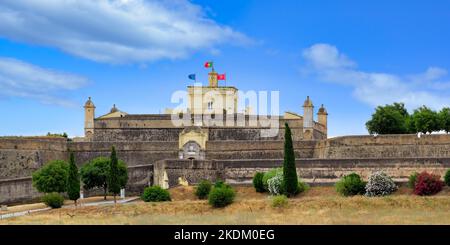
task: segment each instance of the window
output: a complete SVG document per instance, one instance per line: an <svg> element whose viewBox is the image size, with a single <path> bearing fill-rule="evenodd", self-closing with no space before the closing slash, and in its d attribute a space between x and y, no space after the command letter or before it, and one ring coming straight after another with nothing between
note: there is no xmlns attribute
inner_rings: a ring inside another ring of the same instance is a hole
<svg viewBox="0 0 450 245"><path fill-rule="evenodd" d="M212 102L208 102L208 109L211 110L213 109L213 102L211 101Z"/></svg>

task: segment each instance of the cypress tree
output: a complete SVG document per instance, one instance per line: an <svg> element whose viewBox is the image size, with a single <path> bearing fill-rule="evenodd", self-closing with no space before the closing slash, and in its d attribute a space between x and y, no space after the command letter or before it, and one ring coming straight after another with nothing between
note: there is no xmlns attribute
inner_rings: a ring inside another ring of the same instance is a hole
<svg viewBox="0 0 450 245"><path fill-rule="evenodd" d="M298 178L296 170L295 161L295 157L291 135L291 131L287 123L285 123L285 134L284 151L283 174L283 191L287 196L291 196L297 194L299 189L298 186Z"/></svg>
<svg viewBox="0 0 450 245"><path fill-rule="evenodd" d="M67 183L67 192L69 199L74 201L75 203L75 207L77 204L77 200L79 199L80 195L80 178L77 166L76 166L73 152L70 152L70 156L69 167Z"/></svg>
<svg viewBox="0 0 450 245"><path fill-rule="evenodd" d="M120 193L119 173L118 165L118 161L114 145L112 148L110 160L110 164L108 176L108 186L109 192L113 193L114 199L114 203L116 203L116 195Z"/></svg>

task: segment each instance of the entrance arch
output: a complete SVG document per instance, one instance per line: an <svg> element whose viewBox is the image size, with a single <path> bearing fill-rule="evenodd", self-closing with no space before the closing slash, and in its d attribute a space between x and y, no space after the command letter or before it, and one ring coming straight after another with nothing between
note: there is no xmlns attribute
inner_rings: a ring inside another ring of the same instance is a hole
<svg viewBox="0 0 450 245"><path fill-rule="evenodd" d="M196 142L191 140L184 144L182 149L182 153L180 157L183 159L192 159L190 160L199 159L203 159L204 157L202 153L201 146Z"/></svg>

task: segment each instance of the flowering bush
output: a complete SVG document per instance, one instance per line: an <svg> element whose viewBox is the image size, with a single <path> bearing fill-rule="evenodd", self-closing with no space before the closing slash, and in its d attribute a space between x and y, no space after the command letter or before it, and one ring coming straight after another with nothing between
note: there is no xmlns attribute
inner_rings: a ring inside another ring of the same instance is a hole
<svg viewBox="0 0 450 245"><path fill-rule="evenodd" d="M273 177L268 180L268 189L271 195L280 195L282 192L283 172L277 172L277 174Z"/></svg>
<svg viewBox="0 0 450 245"><path fill-rule="evenodd" d="M383 172L382 171L378 171L378 172L373 173L369 178L368 182L365 187L366 192L365 195L368 196L381 196L388 195L392 193L397 190L397 187L393 180Z"/></svg>
<svg viewBox="0 0 450 245"><path fill-rule="evenodd" d="M268 191L269 191L268 182L268 180L274 177L278 174L283 173L283 168L275 168L265 173L262 179L263 185L265 190Z"/></svg>
<svg viewBox="0 0 450 245"><path fill-rule="evenodd" d="M440 176L427 173L426 171L425 171L418 175L416 183L414 189L414 193L417 195L433 195L441 191L444 184L443 181L440 180Z"/></svg>

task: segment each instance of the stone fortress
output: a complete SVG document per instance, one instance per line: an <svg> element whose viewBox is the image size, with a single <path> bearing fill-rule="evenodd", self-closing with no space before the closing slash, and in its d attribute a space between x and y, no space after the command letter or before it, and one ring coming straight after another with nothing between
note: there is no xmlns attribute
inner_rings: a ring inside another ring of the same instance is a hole
<svg viewBox="0 0 450 245"><path fill-rule="evenodd" d="M370 173L376 170L383 170L400 182L405 181L412 172L424 170L443 175L446 169L450 168L450 135L445 134L427 135L382 135L348 136L327 138L327 111L322 104L317 113L317 121L314 121L314 104L308 96L303 104L303 116L293 112L285 112L283 116L272 117L277 123L276 134L267 137L260 134L269 127L254 119L262 116L253 114L250 107L238 113L238 89L230 86L218 86L217 74L214 70L208 74L208 86L188 86L188 103L185 111L168 110L165 114L129 114L120 110L114 105L110 112L100 117L95 116L96 107L90 97L84 106L85 114L85 137L70 139L54 137L0 137L0 203L10 203L27 201L37 198L40 194L32 187L31 176L33 172L50 160L62 159L67 160L69 150L74 151L78 166L98 156L109 156L111 147L116 146L118 157L127 163L129 170L129 181L126 188L127 194L139 194L146 185L176 186L181 178L192 185L202 179L221 179L233 184L249 184L255 172L281 166L283 160L284 128L285 122L291 128L299 176L311 184L332 184L345 174L356 172L367 178ZM176 125L172 119L175 114L193 123L189 125ZM213 120L233 123L211 124L207 123ZM184 118L188 114L189 119Z"/></svg>

